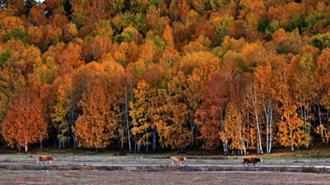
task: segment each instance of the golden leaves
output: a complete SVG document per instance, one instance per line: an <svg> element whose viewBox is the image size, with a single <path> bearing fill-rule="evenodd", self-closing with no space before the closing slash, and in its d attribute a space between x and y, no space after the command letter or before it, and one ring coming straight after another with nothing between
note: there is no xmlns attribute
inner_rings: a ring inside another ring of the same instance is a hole
<svg viewBox="0 0 330 185"><path fill-rule="evenodd" d="M100 78L92 82L86 92L82 94L82 99L80 103L83 109L83 115L79 116L75 128L75 132L79 140L81 146L91 148L103 148L107 147L116 136L115 135L118 120L117 116L112 112L108 112L114 108L110 106L113 106L115 97L110 97L116 95L109 93L106 85L104 79ZM98 102L102 102L101 104Z"/></svg>
<svg viewBox="0 0 330 185"><path fill-rule="evenodd" d="M155 91L143 80L142 80L137 83L137 88L133 90L135 101L129 103L130 110L129 113L132 118L132 122L131 123L133 127L131 130L133 135L136 135L138 140L137 141L139 146L146 146L150 144L150 140L152 125L152 108L153 108L151 104Z"/></svg>
<svg viewBox="0 0 330 185"><path fill-rule="evenodd" d="M173 48L174 46L174 42L173 29L168 25L166 25L166 26L163 33L163 37L168 46L168 47Z"/></svg>

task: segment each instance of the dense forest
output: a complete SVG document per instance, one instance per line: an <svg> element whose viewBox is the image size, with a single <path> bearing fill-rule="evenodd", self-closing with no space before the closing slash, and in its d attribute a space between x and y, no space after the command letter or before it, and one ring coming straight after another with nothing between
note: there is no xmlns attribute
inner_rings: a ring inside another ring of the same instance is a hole
<svg viewBox="0 0 330 185"><path fill-rule="evenodd" d="M41 3L33 0L0 0L0 127L1 133L0 146L27 150L32 147L81 148L103 150L123 150L133 152L183 151L193 149L222 151L226 154L246 154L248 150L260 153L271 153L273 148L286 147L292 151L317 145L329 146L330 135L330 0L97 0L47 0Z"/></svg>

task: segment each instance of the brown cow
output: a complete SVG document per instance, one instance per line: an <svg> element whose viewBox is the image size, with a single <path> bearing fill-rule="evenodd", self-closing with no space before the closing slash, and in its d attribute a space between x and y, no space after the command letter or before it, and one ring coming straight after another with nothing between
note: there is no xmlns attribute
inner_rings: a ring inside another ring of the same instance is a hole
<svg viewBox="0 0 330 185"><path fill-rule="evenodd" d="M262 159L255 157L251 157L253 158L244 158L243 160L243 164L248 164L249 165L251 163L255 166L257 162L262 162Z"/></svg>
<svg viewBox="0 0 330 185"><path fill-rule="evenodd" d="M171 163L173 167L175 163L180 165L181 167L181 163L185 160L187 160L186 157L176 156L172 156L171 158L170 156Z"/></svg>
<svg viewBox="0 0 330 185"><path fill-rule="evenodd" d="M42 164L48 164L46 163L52 164L52 161L56 159L52 156L50 155L46 155L42 156L39 156L39 160L36 162Z"/></svg>

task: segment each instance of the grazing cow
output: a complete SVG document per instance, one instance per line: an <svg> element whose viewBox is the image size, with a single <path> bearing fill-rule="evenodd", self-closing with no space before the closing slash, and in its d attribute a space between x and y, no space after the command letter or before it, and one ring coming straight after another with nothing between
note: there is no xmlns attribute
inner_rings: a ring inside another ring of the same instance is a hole
<svg viewBox="0 0 330 185"><path fill-rule="evenodd" d="M56 159L52 156L50 155L47 155L43 156L39 156L39 160L36 162L42 164L48 164L46 163L52 164L52 161Z"/></svg>
<svg viewBox="0 0 330 185"><path fill-rule="evenodd" d="M255 167L256 163L261 162L262 162L262 159L255 157L251 157L253 158L244 158L243 160L243 164L248 164L248 166L251 162Z"/></svg>
<svg viewBox="0 0 330 185"><path fill-rule="evenodd" d="M170 158L172 166L176 165L174 164L179 164L180 167L181 165L181 163L186 160L187 160L186 157L176 156L171 156Z"/></svg>

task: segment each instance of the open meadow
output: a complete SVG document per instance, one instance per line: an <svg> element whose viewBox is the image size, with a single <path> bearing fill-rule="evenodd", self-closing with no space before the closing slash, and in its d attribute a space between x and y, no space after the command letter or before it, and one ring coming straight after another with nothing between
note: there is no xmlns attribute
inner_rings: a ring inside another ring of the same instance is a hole
<svg viewBox="0 0 330 185"><path fill-rule="evenodd" d="M186 154L187 160L183 162L182 166L171 166L169 158L172 154L127 154L123 156L116 156L111 153L93 153L83 152L79 153L48 151L45 150L29 154L0 154L0 184L8 185L15 184L91 184L138 185L142 184L151 185L180 184L187 185L194 184L198 185L211 184L302 184L329 184L330 180L330 161L328 149L323 149L305 150L294 152L277 151L273 154L258 156L264 160L255 166L242 165L244 156L202 155L197 152ZM38 156L51 153L55 158L52 164L37 164Z"/></svg>

